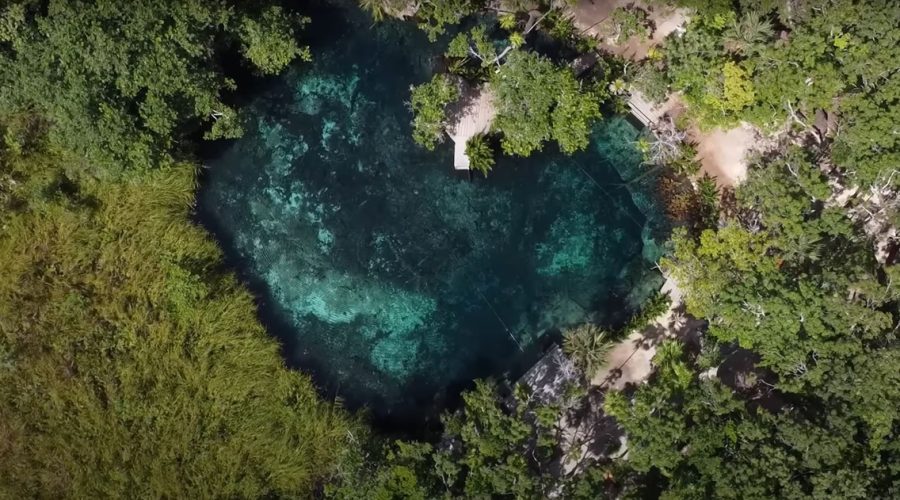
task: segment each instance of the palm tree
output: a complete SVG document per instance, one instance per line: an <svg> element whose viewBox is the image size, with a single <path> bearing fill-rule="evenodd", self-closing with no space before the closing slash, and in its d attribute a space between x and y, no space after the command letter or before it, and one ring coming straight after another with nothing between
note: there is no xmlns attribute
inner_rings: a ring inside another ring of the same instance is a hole
<svg viewBox="0 0 900 500"><path fill-rule="evenodd" d="M605 363L607 355L612 346L608 333L595 325L589 324L584 324L572 329L568 329L563 334L563 350L576 366L589 378Z"/></svg>
<svg viewBox="0 0 900 500"><path fill-rule="evenodd" d="M774 35L774 29L770 20L760 14L751 12L739 19L734 20L732 24L726 31L724 35L724 40L725 46L728 51L746 56L750 56L759 53Z"/></svg>
<svg viewBox="0 0 900 500"><path fill-rule="evenodd" d="M387 0L359 0L359 6L364 10L370 13L375 21L379 22L384 19L387 8Z"/></svg>

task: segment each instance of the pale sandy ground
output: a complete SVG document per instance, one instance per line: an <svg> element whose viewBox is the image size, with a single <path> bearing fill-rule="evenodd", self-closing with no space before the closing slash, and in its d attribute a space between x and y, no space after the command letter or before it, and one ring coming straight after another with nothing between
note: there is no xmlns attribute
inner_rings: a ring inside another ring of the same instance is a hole
<svg viewBox="0 0 900 500"><path fill-rule="evenodd" d="M680 28L688 19L686 9L654 8L649 17L656 27L651 37L643 41L635 36L621 44L610 37L612 31L607 20L615 8L632 4L645 9L646 3L629 0L579 0L571 9L574 24L584 32L599 38L603 49L631 60L638 61L646 57L649 48L662 43L665 38ZM689 138L697 144L701 172L715 177L720 187L732 187L745 178L747 169L745 158L757 142L758 133L746 124L731 129L703 132L696 128L689 130ZM677 113L683 105L677 95L670 96L666 102L659 105L652 104L638 92L633 92L628 103L636 116L647 124L656 122L666 113Z"/></svg>
<svg viewBox="0 0 900 500"><path fill-rule="evenodd" d="M656 352L656 347L664 338L675 338L683 334L689 320L680 312L683 308L680 289L675 281L669 277L662 290L669 293L671 300L670 309L641 331L635 331L610 351L606 365L594 375L591 381L593 385L614 389L622 389L629 384L641 384L653 372L652 359ZM651 38L644 40L634 37L625 43L613 45L614 40L604 37L611 33L606 21L614 8L632 3L627 0L580 0L572 9L573 21L580 29L601 39L601 46L608 51L635 61L645 58L650 47L660 44L664 38L680 28L687 20L686 11L678 9L656 9L650 17L657 27ZM758 135L752 127L743 125L729 130L715 130L704 132L695 127L689 130L689 138L696 143L702 172L711 175L721 187L731 187L745 179L747 170L746 157L757 142ZM646 123L654 123L667 113L676 116L685 109L678 95L671 95L667 101L658 105L651 103L638 92L634 92L628 102L636 116ZM637 6L644 7L641 2L634 2Z"/></svg>
<svg viewBox="0 0 900 500"><path fill-rule="evenodd" d="M639 60L645 58L650 47L657 45L668 35L682 26L687 19L687 10L670 8L656 7L649 14L649 19L656 27L649 39L643 40L639 37L633 37L627 40L616 40L614 36L614 29L606 22L615 8L633 5L649 11L645 2L630 0L579 0L575 5L569 8L573 23L582 33L590 35L600 40L602 48L612 53L633 60Z"/></svg>
<svg viewBox="0 0 900 500"><path fill-rule="evenodd" d="M710 132L703 132L695 128L689 131L689 136L697 145L698 155L701 165L701 173L706 173L715 178L719 187L733 187L745 179L747 174L747 158L759 142L759 135L755 128L745 124L728 130L716 129Z"/></svg>
<svg viewBox="0 0 900 500"><path fill-rule="evenodd" d="M688 139L696 145L698 153L697 157L701 166L700 174L708 174L716 179L719 187L733 187L746 178L748 155L765 144L757 130L746 123L727 130L717 129L704 132L694 125L688 131ZM683 113L686 107L677 94L670 95L666 101L658 105L651 103L638 91L632 91L629 101L629 106L635 115L643 121L654 123L667 114L674 118Z"/></svg>
<svg viewBox="0 0 900 500"><path fill-rule="evenodd" d="M669 294L671 301L669 309L658 317L642 330L632 332L625 340L613 347L608 356L606 365L595 374L591 381L592 385L618 390L624 389L627 384L640 384L651 374L653 369L651 361L656 352L657 345L666 338L676 338L678 330L685 325L685 320L680 312L682 299L681 291L674 279L668 278L661 291Z"/></svg>

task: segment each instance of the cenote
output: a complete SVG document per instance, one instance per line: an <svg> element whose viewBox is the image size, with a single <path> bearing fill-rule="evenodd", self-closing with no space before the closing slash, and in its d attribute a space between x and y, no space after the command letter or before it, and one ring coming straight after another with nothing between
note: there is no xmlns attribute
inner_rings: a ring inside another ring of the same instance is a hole
<svg viewBox="0 0 900 500"><path fill-rule="evenodd" d="M197 202L202 221L222 243L230 261L257 295L263 322L282 343L287 363L310 373L328 397L338 396L351 408L367 407L379 423L397 426L419 423L451 404L471 379L488 376L517 376L563 328L588 320L608 325L621 324L660 283L653 266L658 252L651 237L659 226L650 178L641 174L640 155L632 146L638 131L623 118L608 117L596 126L589 149L568 158L551 147L526 159L501 157L489 178L459 176L452 171L452 146L447 142L431 153L415 145L410 138L409 86L430 79L444 45L430 43L411 23L389 22L374 26L366 15L354 8L317 16L311 44L315 61L299 65L260 92L249 106L252 119L243 137L209 161Z"/></svg>

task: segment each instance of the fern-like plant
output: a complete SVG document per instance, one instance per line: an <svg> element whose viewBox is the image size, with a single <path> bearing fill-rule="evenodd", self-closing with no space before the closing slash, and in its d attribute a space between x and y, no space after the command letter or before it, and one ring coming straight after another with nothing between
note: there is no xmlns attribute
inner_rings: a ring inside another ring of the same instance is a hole
<svg viewBox="0 0 900 500"><path fill-rule="evenodd" d="M566 330L563 334L563 351L582 372L589 378L602 367L612 346L612 342L608 333L597 326L592 324L584 324L575 328Z"/></svg>
<svg viewBox="0 0 900 500"><path fill-rule="evenodd" d="M466 144L466 153L470 162L470 168L478 171L487 176L488 172L493 168L494 162L494 152L483 133L469 139Z"/></svg>
<svg viewBox="0 0 900 500"><path fill-rule="evenodd" d="M751 56L759 53L762 49L774 36L774 29L772 23L766 18L755 13L749 13L739 19L735 19L723 35L725 47L731 52L746 56Z"/></svg>

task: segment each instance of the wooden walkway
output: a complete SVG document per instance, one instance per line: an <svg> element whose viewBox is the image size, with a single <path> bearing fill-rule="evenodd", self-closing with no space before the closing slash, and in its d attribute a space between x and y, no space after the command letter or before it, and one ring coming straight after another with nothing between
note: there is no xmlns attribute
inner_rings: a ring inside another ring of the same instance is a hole
<svg viewBox="0 0 900 500"><path fill-rule="evenodd" d="M472 99L467 102L460 112L457 121L447 127L447 131L454 143L454 169L459 170L469 170L470 162L465 152L467 140L479 134L487 133L490 129L493 120L496 115L496 110L494 106L494 94L486 84L478 89Z"/></svg>
<svg viewBox="0 0 900 500"><path fill-rule="evenodd" d="M678 102L672 95L664 102L660 104L655 104L651 102L639 91L633 89L628 99L628 105L633 115L642 122L645 127L649 127L657 123L664 115L673 111L678 106Z"/></svg>

